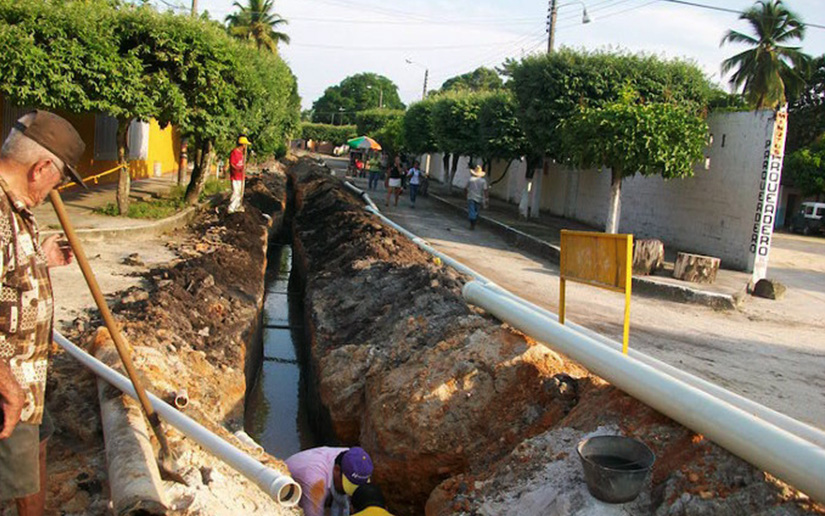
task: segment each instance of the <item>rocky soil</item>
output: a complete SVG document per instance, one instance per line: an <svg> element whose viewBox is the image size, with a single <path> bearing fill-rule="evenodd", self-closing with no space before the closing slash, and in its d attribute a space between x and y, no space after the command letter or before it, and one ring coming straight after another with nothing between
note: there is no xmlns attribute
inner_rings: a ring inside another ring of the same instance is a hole
<svg viewBox="0 0 825 516"><path fill-rule="evenodd" d="M396 514L442 514L793 514L822 510L802 496L699 436L608 385L562 355L556 354L480 311L466 306L459 292L465 278L436 262L404 237L363 210L361 202L317 164L306 160L290 169L295 184L296 208L293 225L296 270L304 277L307 330L311 344L309 365L316 378L316 402L324 419L344 444L359 443L370 452L376 465L375 478L389 496ZM658 456L649 486L635 503L618 509L602 507L586 493L574 445L584 436L596 433L621 433L642 439Z"/></svg>
<svg viewBox="0 0 825 516"><path fill-rule="evenodd" d="M215 207L203 209L189 227L169 237L168 245L178 258L145 274L143 285L115 294L110 305L134 351L133 362L144 378L147 389L170 401L173 393L185 387L191 399L185 413L239 447L245 448L230 432L243 428L243 404L246 382L245 370L247 346L256 333L264 289L265 249L269 229L280 224L285 204L285 176L281 167L273 173L248 180L245 199L246 213L225 214L226 199ZM57 427L48 449L48 514L109 514L109 493L95 378L60 349L54 348L47 390L47 404ZM172 448L180 457L181 471L189 486L164 481L173 515L300 514L298 510L283 510L251 483L169 426L164 425ZM100 322L95 311L78 318L65 334L80 346L90 346ZM261 460L285 471L284 463L265 455ZM0 514L14 513L9 507L0 507Z"/></svg>

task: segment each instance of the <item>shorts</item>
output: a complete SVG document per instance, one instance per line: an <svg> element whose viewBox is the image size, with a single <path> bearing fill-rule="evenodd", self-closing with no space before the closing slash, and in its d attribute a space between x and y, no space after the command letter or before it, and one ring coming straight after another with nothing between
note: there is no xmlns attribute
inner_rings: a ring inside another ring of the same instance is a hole
<svg viewBox="0 0 825 516"><path fill-rule="evenodd" d="M42 425L35 425L24 423L19 423L9 438L0 441L0 500L9 500L19 498L38 493L40 489L40 444L48 439L54 432L53 422L48 412L44 412Z"/></svg>
<svg viewBox="0 0 825 516"><path fill-rule="evenodd" d="M390 178L388 181L388 186L391 188L400 188L401 186L401 179L399 178Z"/></svg>

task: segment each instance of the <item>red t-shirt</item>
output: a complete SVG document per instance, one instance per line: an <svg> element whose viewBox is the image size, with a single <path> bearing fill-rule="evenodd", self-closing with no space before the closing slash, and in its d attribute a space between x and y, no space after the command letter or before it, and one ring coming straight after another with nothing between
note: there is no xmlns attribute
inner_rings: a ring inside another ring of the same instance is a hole
<svg viewBox="0 0 825 516"><path fill-rule="evenodd" d="M244 180L244 169L245 169L243 148L239 146L232 150L230 154L230 180Z"/></svg>

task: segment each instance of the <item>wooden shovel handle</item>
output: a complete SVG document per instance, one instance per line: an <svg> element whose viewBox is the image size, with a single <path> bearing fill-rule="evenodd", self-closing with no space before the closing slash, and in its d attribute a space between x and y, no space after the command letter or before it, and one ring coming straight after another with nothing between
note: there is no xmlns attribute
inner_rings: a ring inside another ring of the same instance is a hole
<svg viewBox="0 0 825 516"><path fill-rule="evenodd" d="M87 283L97 306L102 316L126 372L133 385L140 403L152 427L161 447L162 453L169 455L168 443L160 425L160 421L149 400L133 365L128 348L111 313L79 240L70 221L59 193L55 188L49 192L49 197Z"/></svg>

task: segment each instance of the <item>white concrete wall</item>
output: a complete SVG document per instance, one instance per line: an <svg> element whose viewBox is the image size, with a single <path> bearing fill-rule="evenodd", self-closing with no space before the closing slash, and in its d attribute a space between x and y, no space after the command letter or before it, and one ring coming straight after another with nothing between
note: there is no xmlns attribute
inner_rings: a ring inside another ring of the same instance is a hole
<svg viewBox="0 0 825 516"><path fill-rule="evenodd" d="M658 176L636 176L623 180L620 232L633 234L638 238L660 238L668 246L679 250L721 257L724 267L745 270L749 269L750 244L759 192L765 143L771 139L774 115L769 111L715 114L709 120L710 131L714 138L706 153L710 160L709 171L702 162L696 166L694 178L666 180ZM542 207L555 215L564 216L602 227L606 221L610 188L610 170L570 171L558 165L552 165L544 182Z"/></svg>

